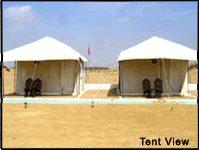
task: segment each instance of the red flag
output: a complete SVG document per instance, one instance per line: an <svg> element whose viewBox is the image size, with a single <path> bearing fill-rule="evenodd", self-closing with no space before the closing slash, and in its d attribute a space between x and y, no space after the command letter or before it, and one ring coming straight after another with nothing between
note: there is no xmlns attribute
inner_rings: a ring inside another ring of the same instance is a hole
<svg viewBox="0 0 199 150"><path fill-rule="evenodd" d="M88 55L90 55L91 54L90 49L90 45L88 48Z"/></svg>

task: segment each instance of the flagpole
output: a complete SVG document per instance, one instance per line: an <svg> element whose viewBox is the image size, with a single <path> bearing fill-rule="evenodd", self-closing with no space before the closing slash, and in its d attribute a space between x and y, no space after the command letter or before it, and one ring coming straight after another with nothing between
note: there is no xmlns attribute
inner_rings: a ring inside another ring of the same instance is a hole
<svg viewBox="0 0 199 150"><path fill-rule="evenodd" d="M89 70L90 62L90 46L88 44L88 68L87 72L88 76L88 80L89 82L89 78L90 68Z"/></svg>
<svg viewBox="0 0 199 150"><path fill-rule="evenodd" d="M90 62L89 57L88 55L88 61L87 65L88 69L87 67L88 71L87 69L88 79L88 83L89 81L89 72L90 74L89 65L89 60Z"/></svg>

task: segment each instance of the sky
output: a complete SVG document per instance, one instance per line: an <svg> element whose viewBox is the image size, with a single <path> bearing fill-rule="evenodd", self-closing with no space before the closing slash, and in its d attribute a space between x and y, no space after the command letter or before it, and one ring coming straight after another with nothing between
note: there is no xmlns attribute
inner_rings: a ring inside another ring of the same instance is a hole
<svg viewBox="0 0 199 150"><path fill-rule="evenodd" d="M89 66L102 67L114 67L118 65L117 60L120 52L137 44L144 41L153 36L157 36L183 45L193 49L197 50L197 9L198 2L20 2L14 1L16 2L2 2L3 40L3 52L16 48L35 41L47 36L52 37L68 45L90 60ZM91 49L91 55L89 59L87 48L89 45ZM10 66L14 63L4 63Z"/></svg>

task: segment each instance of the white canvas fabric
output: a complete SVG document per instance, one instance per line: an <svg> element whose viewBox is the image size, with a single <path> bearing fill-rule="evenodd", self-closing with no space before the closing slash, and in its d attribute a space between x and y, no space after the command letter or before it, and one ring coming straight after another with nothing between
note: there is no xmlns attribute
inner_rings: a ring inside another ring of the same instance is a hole
<svg viewBox="0 0 199 150"><path fill-rule="evenodd" d="M77 67L76 67L77 65L75 61L63 61L62 64L62 74L63 72L62 76L63 92L63 94L72 94L74 92L75 88L75 84L78 79L77 78L76 73Z"/></svg>
<svg viewBox="0 0 199 150"><path fill-rule="evenodd" d="M129 60L136 59L169 59L188 60L193 60L197 61L197 51L195 50L193 50L187 47L170 41L154 36L149 39L139 44L121 52L119 56L117 61Z"/></svg>
<svg viewBox="0 0 199 150"><path fill-rule="evenodd" d="M150 59L134 59L136 60L124 61L119 62L120 64L120 91L122 95L143 95L143 91L142 82L145 78L149 79L151 83L151 88L154 89L155 87L154 82L156 78L160 78L163 82L163 95L186 95L187 93L188 84L187 79L187 69L188 61L186 60L181 60L163 59L161 64L160 59L157 59L157 63L156 64L152 64Z"/></svg>
<svg viewBox="0 0 199 150"><path fill-rule="evenodd" d="M53 38L49 37L46 36L46 37L32 43L24 45L25 46L19 47L4 53L3 56L3 60L4 62L13 61L35 61L54 60L77 60L81 59L82 61L87 62L87 59L73 49L67 45Z"/></svg>
<svg viewBox="0 0 199 150"><path fill-rule="evenodd" d="M36 70L33 69L35 69L35 65L33 61L23 61L17 62L16 91L17 94L24 94L25 82L28 78L31 78L34 80L38 78L42 80L42 84L41 93L44 94L49 94L56 95L67 94L69 95L74 94L76 95L80 86L84 86L80 84L81 85L75 84L79 82L80 78L77 70L79 69L78 67L80 64L75 60L52 60L50 61L42 61L37 65ZM35 73L34 79L32 77L35 71Z"/></svg>

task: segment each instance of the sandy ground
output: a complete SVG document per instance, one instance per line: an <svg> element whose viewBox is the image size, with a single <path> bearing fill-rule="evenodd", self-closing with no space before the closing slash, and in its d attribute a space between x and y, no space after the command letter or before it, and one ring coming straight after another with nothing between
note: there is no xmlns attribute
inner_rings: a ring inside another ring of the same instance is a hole
<svg viewBox="0 0 199 150"><path fill-rule="evenodd" d="M83 94L82 95L80 98L83 99L119 99L119 97L117 93L117 89L112 89L110 90L89 90L87 91Z"/></svg>
<svg viewBox="0 0 199 150"><path fill-rule="evenodd" d="M198 68L194 68L190 70L189 73L189 81L188 79L189 83L198 83Z"/></svg>
<svg viewBox="0 0 199 150"><path fill-rule="evenodd" d="M14 69L11 69L10 72L4 70L6 69L3 68L4 71L1 73L4 73L4 76L1 77L4 77L4 93L10 93L14 92Z"/></svg>
<svg viewBox="0 0 199 150"><path fill-rule="evenodd" d="M119 73L118 69L111 69L107 70L102 70L88 71L90 70L86 71L85 76L85 82L88 83L107 83L118 84L119 80Z"/></svg>
<svg viewBox="0 0 199 150"><path fill-rule="evenodd" d="M23 103L3 103L3 131L2 136L3 142L1 147L6 148L71 148L75 147L80 148L134 148L174 148L198 148L198 118L197 114L198 110L198 105L168 104L95 104L93 109L90 104L49 104L45 103L39 104L33 103L29 103L26 110ZM189 139L188 146L178 145L173 146L173 139L170 146L166 145L165 137L177 139ZM161 138L161 146L158 145L142 146L142 141L139 137L145 137L151 140ZM173 106L172 112L168 109Z"/></svg>
<svg viewBox="0 0 199 150"><path fill-rule="evenodd" d="M189 91L190 94L194 96L198 97L198 90L194 90L196 91Z"/></svg>
<svg viewBox="0 0 199 150"><path fill-rule="evenodd" d="M81 99L119 99L119 95L117 93L117 89L112 89L110 90L89 90L84 93L80 98ZM164 96L159 99L166 99L164 100L172 99L170 100L174 99L176 100L179 99L196 99L190 96L171 96L173 97L169 96ZM141 96L122 96L122 98L129 99L142 99L146 97ZM195 95L197 93L196 91L192 91L191 94ZM147 97L146 99L148 99Z"/></svg>
<svg viewBox="0 0 199 150"><path fill-rule="evenodd" d="M89 90L82 94L79 98L83 100L84 99L119 99L119 94L118 96L117 91L116 89L112 89L110 90ZM189 93L195 97L188 96L184 97L186 96L165 96L158 98L160 99L171 100L192 99L196 99L197 97L197 92L199 91L190 91ZM77 96L69 96L63 95L65 96L59 96L53 95L51 96L44 95L40 96L35 96L34 98L38 98L38 99L42 98L46 99L50 98L51 99L70 99L77 98ZM14 98L21 99L28 98L32 98L34 97L27 96L29 97L25 97L21 95L8 94L10 95L4 96L5 100L7 98ZM126 99L144 99L142 98L149 99L142 96L121 96L121 98ZM156 97L155 99L157 99Z"/></svg>

